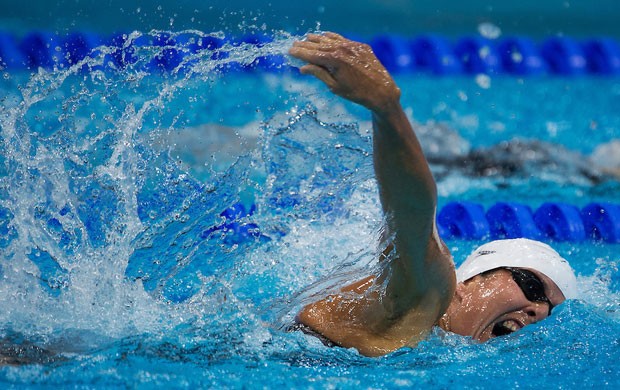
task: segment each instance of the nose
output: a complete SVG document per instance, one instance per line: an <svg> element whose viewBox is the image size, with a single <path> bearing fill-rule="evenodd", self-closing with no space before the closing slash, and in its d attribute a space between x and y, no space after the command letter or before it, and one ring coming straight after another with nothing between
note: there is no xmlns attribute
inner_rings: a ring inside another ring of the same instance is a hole
<svg viewBox="0 0 620 390"><path fill-rule="evenodd" d="M550 312L550 307L548 303L544 302L531 302L525 310L525 311L532 321L534 323L540 321L549 316Z"/></svg>

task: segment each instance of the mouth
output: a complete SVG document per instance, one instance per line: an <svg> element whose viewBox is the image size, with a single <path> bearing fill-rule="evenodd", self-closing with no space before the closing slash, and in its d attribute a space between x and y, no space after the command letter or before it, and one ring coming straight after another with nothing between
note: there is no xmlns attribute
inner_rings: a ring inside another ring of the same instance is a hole
<svg viewBox="0 0 620 390"><path fill-rule="evenodd" d="M522 328L521 324L514 320L509 319L507 320L501 321L495 324L491 332L493 337L504 336L515 332Z"/></svg>

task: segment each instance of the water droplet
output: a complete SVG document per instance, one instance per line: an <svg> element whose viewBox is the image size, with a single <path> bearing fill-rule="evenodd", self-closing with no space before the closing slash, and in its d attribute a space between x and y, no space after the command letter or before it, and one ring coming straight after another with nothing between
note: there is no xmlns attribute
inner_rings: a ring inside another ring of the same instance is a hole
<svg viewBox="0 0 620 390"><path fill-rule="evenodd" d="M479 57L483 59L485 59L490 54L490 50L488 46L484 46L479 49Z"/></svg>
<svg viewBox="0 0 620 390"><path fill-rule="evenodd" d="M491 79L488 75L482 74L480 74L475 77L476 84L480 87L484 89L486 89L490 88L491 83Z"/></svg>
<svg viewBox="0 0 620 390"><path fill-rule="evenodd" d="M497 26L489 22L485 22L478 25L478 32L484 37L490 39L497 39L501 34L501 29Z"/></svg>

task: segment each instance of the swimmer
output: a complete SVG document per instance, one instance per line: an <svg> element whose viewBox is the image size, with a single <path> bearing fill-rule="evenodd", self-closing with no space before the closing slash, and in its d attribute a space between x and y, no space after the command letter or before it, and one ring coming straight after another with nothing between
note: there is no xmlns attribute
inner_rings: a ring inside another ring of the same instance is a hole
<svg viewBox="0 0 620 390"><path fill-rule="evenodd" d="M436 184L412 126L400 105L400 90L368 45L349 40L337 34L328 32L321 35L309 34L306 40L295 42L288 53L306 63L299 71L319 78L333 93L371 110L373 125L373 156L381 203L385 218L383 252L379 260L387 265L376 275L369 276L342 288L339 292L307 305L297 315L295 328L317 335L327 343L357 350L366 356L381 356L405 346L414 346L425 337L434 326L484 342L494 337L509 334L549 316L553 308L567 299L576 297L576 279L569 264L546 244L525 239L493 241L476 249L456 272L450 252L437 233L435 218L437 203Z"/></svg>

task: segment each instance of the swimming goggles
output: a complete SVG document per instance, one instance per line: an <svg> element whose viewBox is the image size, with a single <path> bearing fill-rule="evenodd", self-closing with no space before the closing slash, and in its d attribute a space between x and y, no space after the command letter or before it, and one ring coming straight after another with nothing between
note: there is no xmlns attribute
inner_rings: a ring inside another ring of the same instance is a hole
<svg viewBox="0 0 620 390"><path fill-rule="evenodd" d="M534 302L540 302L547 303L549 307L549 314L552 308L554 307L547 296L546 296L543 283L537 275L528 270L517 268L511 268L505 267L511 274L513 279L522 291L527 300Z"/></svg>

